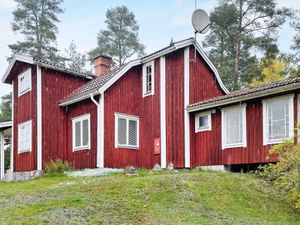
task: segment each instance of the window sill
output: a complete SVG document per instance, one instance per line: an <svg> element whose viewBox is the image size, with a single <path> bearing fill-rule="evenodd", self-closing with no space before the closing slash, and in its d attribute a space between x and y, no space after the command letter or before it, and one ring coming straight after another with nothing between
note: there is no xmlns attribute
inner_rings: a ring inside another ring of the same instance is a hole
<svg viewBox="0 0 300 225"><path fill-rule="evenodd" d="M90 147L79 147L81 148L77 148L73 149L73 152L81 151L86 150L90 150Z"/></svg>
<svg viewBox="0 0 300 225"><path fill-rule="evenodd" d="M207 131L211 131L211 129L209 126L208 128L196 129L196 133Z"/></svg>
<svg viewBox="0 0 300 225"><path fill-rule="evenodd" d="M27 93L28 93L32 90L30 89L27 90L20 93L18 93L18 97L20 97L26 94Z"/></svg>
<svg viewBox="0 0 300 225"><path fill-rule="evenodd" d="M120 145L116 146L116 149L126 149L139 150L139 149L138 145L137 147L133 146L127 146Z"/></svg>
<svg viewBox="0 0 300 225"><path fill-rule="evenodd" d="M288 138L286 138L278 140L269 140L265 141L263 145L266 146L267 145L271 145L283 143L286 139L287 140L294 138L292 137Z"/></svg>
<svg viewBox="0 0 300 225"><path fill-rule="evenodd" d="M19 151L18 149L18 154L29 153L31 152L31 149L27 150L25 150Z"/></svg>
<svg viewBox="0 0 300 225"><path fill-rule="evenodd" d="M155 94L152 92L147 92L149 93L144 93L143 95L143 99L145 97L152 96Z"/></svg>
<svg viewBox="0 0 300 225"><path fill-rule="evenodd" d="M236 144L226 145L222 146L222 150L232 148L246 148L247 146L242 143L238 143L240 144Z"/></svg>

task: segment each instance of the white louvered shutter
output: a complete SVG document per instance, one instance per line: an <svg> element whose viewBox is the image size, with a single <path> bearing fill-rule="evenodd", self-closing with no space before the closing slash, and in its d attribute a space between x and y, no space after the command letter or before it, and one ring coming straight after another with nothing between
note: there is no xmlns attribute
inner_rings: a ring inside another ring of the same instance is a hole
<svg viewBox="0 0 300 225"><path fill-rule="evenodd" d="M131 146L137 146L137 121L135 120L129 120L129 143L127 143Z"/></svg>
<svg viewBox="0 0 300 225"><path fill-rule="evenodd" d="M126 145L127 143L127 137L126 132L127 134L127 123L126 119L122 118L118 118L118 144L121 145Z"/></svg>
<svg viewBox="0 0 300 225"><path fill-rule="evenodd" d="M77 122L75 122L75 147L80 147L81 145L81 122L79 121Z"/></svg>
<svg viewBox="0 0 300 225"><path fill-rule="evenodd" d="M89 124L88 119L86 119L82 121L82 143L83 141L82 145L84 146L87 146L89 143Z"/></svg>

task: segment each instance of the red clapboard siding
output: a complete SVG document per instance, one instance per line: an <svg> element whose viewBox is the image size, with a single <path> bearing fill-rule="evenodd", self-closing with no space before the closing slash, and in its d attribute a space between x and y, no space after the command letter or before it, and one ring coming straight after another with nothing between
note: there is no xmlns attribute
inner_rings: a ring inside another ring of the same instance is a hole
<svg viewBox="0 0 300 225"><path fill-rule="evenodd" d="M68 135L72 132L71 129L67 129L67 125L66 108L59 106L59 101L69 94L74 90L82 85L88 81L83 78L56 71L50 69L42 68L42 136L43 164L43 169L46 162L57 159L68 160L67 153L71 149L67 148Z"/></svg>
<svg viewBox="0 0 300 225"><path fill-rule="evenodd" d="M97 106L89 99L85 100L85 101L72 105L67 113L67 125L65 130L67 131L66 135L67 145L67 158L74 168L78 169L89 168L96 168L97 164L97 122L98 124L97 117ZM91 148L88 150L81 150L73 152L72 141L72 118L73 118L88 114L90 114L90 123L91 127L90 128L91 134L90 139L91 137ZM97 101L99 99L95 98Z"/></svg>
<svg viewBox="0 0 300 225"><path fill-rule="evenodd" d="M13 74L15 74L12 79L14 83L14 88L13 86L14 94L13 92L14 98L14 103L13 107L14 115L14 146L14 172L25 171L30 171L36 169L36 134L37 134L36 129L36 117L36 66L25 64L19 64L17 68L15 69ZM31 120L32 120L32 147L31 152L27 152L18 154L18 124ZM29 68L31 68L32 72L32 90L19 97L18 96L18 78L17 76Z"/></svg>
<svg viewBox="0 0 300 225"><path fill-rule="evenodd" d="M167 144L167 163L172 162L176 168L184 168L184 50L182 49L166 56L166 114Z"/></svg>
<svg viewBox="0 0 300 225"><path fill-rule="evenodd" d="M155 163L160 163L160 154L154 155L154 138L160 138L160 70L159 59L155 59L155 90L153 96L142 97L142 66L135 67L130 70L112 86L105 92L104 111L105 109L105 132L104 136L105 140L104 147L105 151L104 161L105 167L109 167L113 168L120 167L124 167L131 165L138 167L150 168L154 166ZM114 113L122 113L139 117L139 150L131 149L115 148L115 117Z"/></svg>
<svg viewBox="0 0 300 225"><path fill-rule="evenodd" d="M212 114L212 131L199 132L195 134L194 128L194 124L192 124L191 129L194 134L194 146L192 150L192 168L201 165L219 165L242 164L248 164L272 162L278 161L275 155L268 157L269 153L269 149L273 146L271 145L263 146L263 136L262 105L261 98L247 102L246 109L246 117L247 147L230 148L222 150L221 143L221 113L219 108L216 113ZM294 127L297 128L297 95L295 95L294 102ZM191 113L191 120L194 120L195 113Z"/></svg>
<svg viewBox="0 0 300 225"><path fill-rule="evenodd" d="M194 47L190 46L190 81L189 79L190 86L190 104L191 104L225 94L223 90L221 88L217 80L215 75L212 71L207 64L199 54L197 51L196 58L196 62L195 60Z"/></svg>
<svg viewBox="0 0 300 225"><path fill-rule="evenodd" d="M190 85L189 96L190 94L189 100L191 104L225 94L221 88L218 82L214 73L203 59L197 52L195 61L195 51L194 47L190 47L190 76L189 81ZM220 153L215 151L219 148L221 139L209 132L204 132L195 134L195 121L194 114L190 114L190 148L191 166L195 166L197 164L206 162L212 164L219 161L221 157ZM213 122L213 130L220 129L220 121L216 120Z"/></svg>

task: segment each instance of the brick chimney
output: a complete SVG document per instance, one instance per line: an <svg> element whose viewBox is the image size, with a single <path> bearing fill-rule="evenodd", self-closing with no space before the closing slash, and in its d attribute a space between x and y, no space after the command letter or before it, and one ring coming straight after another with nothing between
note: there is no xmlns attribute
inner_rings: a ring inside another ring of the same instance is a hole
<svg viewBox="0 0 300 225"><path fill-rule="evenodd" d="M98 76L108 73L111 70L112 58L108 56L104 55L98 55L93 59L94 69L95 75Z"/></svg>

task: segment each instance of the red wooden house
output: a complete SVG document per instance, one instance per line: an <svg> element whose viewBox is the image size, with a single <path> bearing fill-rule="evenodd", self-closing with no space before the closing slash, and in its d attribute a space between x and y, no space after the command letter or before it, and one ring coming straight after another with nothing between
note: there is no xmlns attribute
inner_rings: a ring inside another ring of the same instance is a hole
<svg viewBox="0 0 300 225"><path fill-rule="evenodd" d="M94 61L95 75L26 57L17 56L12 60L3 78L3 82L13 85L13 131L12 164L13 171L25 171L42 170L48 161L59 158L71 162L75 169L90 168L120 168L130 165L140 167L151 168L157 163L164 167L171 161L176 168L189 168L201 166L262 163L266 162L266 155L270 146L292 136L292 128L296 125L298 108L297 94L300 87L300 79L287 80L229 93L223 84L216 69L194 39L190 38L170 45L158 51L139 59L131 61L115 72L110 70L111 58L104 56L97 56Z"/></svg>

